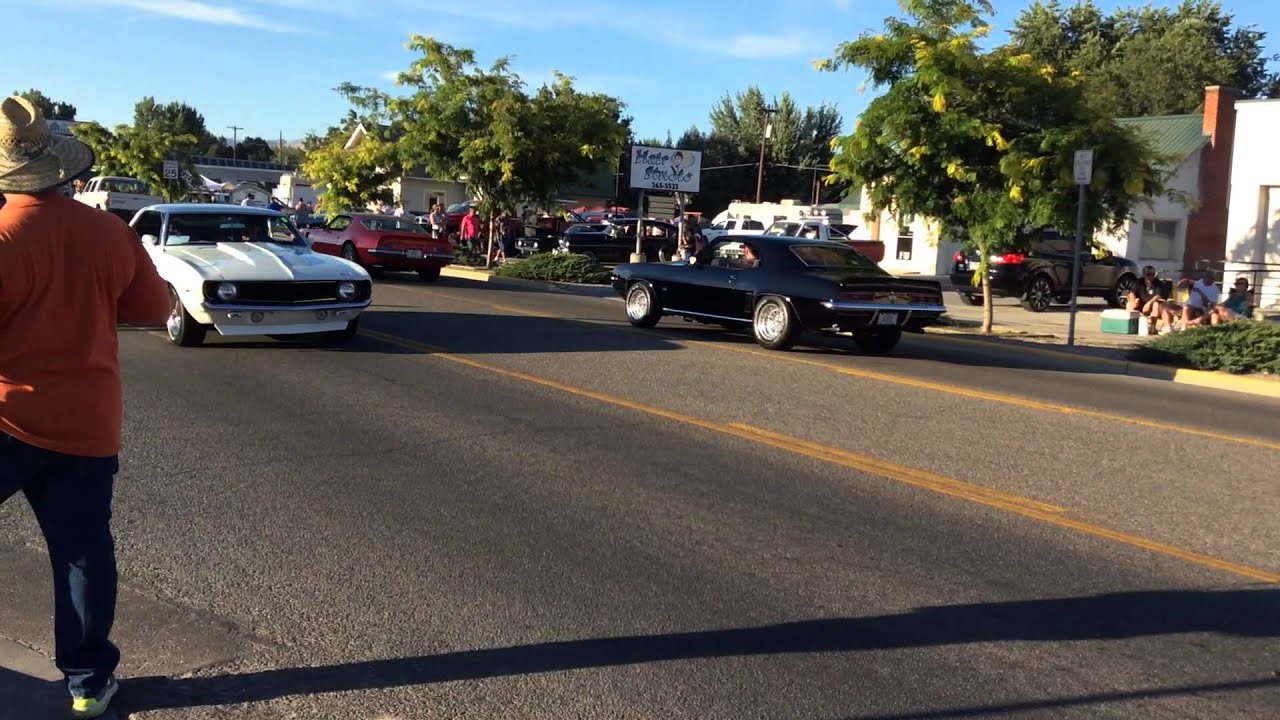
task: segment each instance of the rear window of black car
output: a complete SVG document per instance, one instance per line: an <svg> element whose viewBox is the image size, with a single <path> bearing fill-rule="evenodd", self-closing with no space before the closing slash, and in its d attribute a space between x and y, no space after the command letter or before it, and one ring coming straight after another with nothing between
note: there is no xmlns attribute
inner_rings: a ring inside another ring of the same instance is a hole
<svg viewBox="0 0 1280 720"><path fill-rule="evenodd" d="M866 271L880 271L879 266L864 255L850 248L832 244L816 245L793 245L789 250L808 268L837 268Z"/></svg>

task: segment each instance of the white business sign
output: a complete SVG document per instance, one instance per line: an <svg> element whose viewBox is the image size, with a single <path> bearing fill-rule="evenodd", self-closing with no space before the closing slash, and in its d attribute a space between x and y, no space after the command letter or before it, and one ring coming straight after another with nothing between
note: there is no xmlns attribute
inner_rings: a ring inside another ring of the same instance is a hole
<svg viewBox="0 0 1280 720"><path fill-rule="evenodd" d="M631 159L630 188L647 191L697 193L700 188L701 164L701 153L697 151L683 151L675 149L640 146L631 146Z"/></svg>
<svg viewBox="0 0 1280 720"><path fill-rule="evenodd" d="M1076 150L1074 157L1074 175L1075 183L1079 185L1090 185L1092 180L1094 155L1093 150Z"/></svg>

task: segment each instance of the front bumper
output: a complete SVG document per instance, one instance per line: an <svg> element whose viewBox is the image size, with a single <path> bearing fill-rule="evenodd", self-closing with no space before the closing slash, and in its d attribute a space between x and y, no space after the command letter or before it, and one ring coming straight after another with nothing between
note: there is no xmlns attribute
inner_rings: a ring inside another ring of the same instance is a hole
<svg viewBox="0 0 1280 720"><path fill-rule="evenodd" d="M366 251L375 265L387 269L419 270L445 266L455 261L454 253L432 251L396 250L380 249L374 248Z"/></svg>
<svg viewBox="0 0 1280 720"><path fill-rule="evenodd" d="M317 303L298 306L205 303L195 312L188 311L197 322L213 326L222 336L281 335L317 333L342 330L371 304L370 300L349 303Z"/></svg>
<svg viewBox="0 0 1280 720"><path fill-rule="evenodd" d="M805 318L805 325L816 329L843 332L898 329L909 332L918 332L930 325L935 324L946 311L945 305L910 305L826 301L818 303L810 318Z"/></svg>

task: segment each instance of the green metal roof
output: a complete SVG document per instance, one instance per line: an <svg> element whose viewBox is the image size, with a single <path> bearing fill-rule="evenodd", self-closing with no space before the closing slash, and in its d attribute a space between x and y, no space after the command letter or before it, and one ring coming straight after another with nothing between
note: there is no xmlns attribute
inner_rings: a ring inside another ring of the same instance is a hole
<svg viewBox="0 0 1280 720"><path fill-rule="evenodd" d="M1203 114L1198 114L1124 118L1117 119L1118 124L1136 129L1147 138L1156 152L1161 155L1173 157L1175 166L1180 164L1189 156L1208 142L1209 138L1203 133Z"/></svg>

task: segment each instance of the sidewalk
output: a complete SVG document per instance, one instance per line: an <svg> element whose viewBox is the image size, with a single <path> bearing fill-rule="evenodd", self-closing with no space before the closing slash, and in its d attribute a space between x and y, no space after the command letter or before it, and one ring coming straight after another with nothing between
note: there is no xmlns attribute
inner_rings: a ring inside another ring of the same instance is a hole
<svg viewBox="0 0 1280 720"><path fill-rule="evenodd" d="M62 682L62 677L49 658L20 644L0 638L0 706L4 711L4 717L26 720L61 720L69 715L70 698Z"/></svg>

